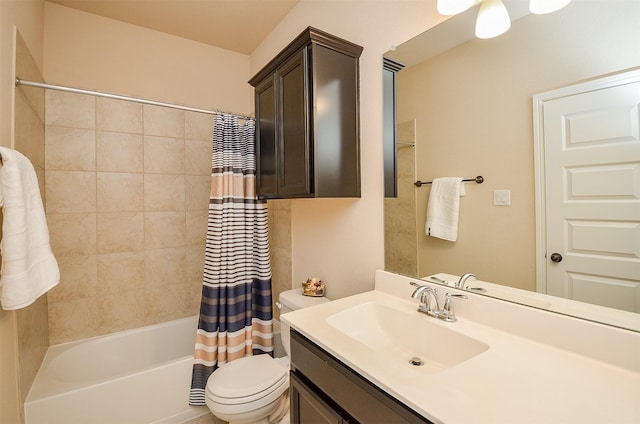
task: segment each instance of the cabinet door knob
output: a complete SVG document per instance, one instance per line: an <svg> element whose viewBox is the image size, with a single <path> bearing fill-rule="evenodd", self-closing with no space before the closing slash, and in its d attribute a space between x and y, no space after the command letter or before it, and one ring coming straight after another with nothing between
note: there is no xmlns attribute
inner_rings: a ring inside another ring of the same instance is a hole
<svg viewBox="0 0 640 424"><path fill-rule="evenodd" d="M559 253L552 253L550 257L551 261L554 262L558 263L562 261L563 259L562 255Z"/></svg>

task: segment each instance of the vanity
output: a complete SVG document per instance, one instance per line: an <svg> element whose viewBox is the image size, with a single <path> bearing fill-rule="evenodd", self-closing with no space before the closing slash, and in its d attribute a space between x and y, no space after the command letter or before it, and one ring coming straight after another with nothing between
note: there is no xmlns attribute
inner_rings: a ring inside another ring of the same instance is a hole
<svg viewBox="0 0 640 424"><path fill-rule="evenodd" d="M291 414L293 423L318 422L400 423L405 422L458 423L640 423L640 333L601 324L383 271L376 271L374 290L282 315L281 319L291 326ZM457 322L447 322L417 312L418 301L410 297L415 290L412 281L438 289L440 300L446 293L466 295L466 299L454 299Z"/></svg>

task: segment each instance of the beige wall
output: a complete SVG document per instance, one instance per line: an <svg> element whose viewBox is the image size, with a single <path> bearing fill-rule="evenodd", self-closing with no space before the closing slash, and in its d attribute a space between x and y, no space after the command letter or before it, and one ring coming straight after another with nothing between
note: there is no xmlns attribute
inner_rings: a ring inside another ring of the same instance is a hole
<svg viewBox="0 0 640 424"><path fill-rule="evenodd" d="M364 50L360 60L360 105L362 197L358 199L315 199L293 200L291 208L292 270L292 285L296 287L307 277L316 276L323 278L327 286L327 297L338 298L373 288L374 270L384 268L382 144L382 56L384 52L428 28L437 20L434 1L361 1L347 2L302 0L251 56L251 74L255 73L307 26L313 26L363 46Z"/></svg>
<svg viewBox="0 0 640 424"><path fill-rule="evenodd" d="M3 94L0 98L0 144L4 146L11 146L11 133L13 100L11 94L14 87L13 73L14 61L13 35L15 26L21 34L33 57L38 68L42 71L43 59L43 22L44 16L43 9L44 1L38 0L1 0L0 6L0 90Z"/></svg>
<svg viewBox="0 0 640 424"><path fill-rule="evenodd" d="M453 243L423 235L429 186L418 189L417 226L419 230L419 276L440 272L459 274L472 271L482 279L535 291L534 152L533 148L532 95L583 80L636 66L640 63L640 5L636 2L626 2L630 9L622 9L622 3L606 8L607 2L574 2L566 8L553 14L540 16L530 15L516 22L507 33L493 40L473 40L436 58L402 71L399 75L399 120L416 119L418 140L416 149L417 177L427 181L439 176L485 177L484 184L466 183L466 196L461 199L459 240ZM495 189L511 189L511 206L492 206Z"/></svg>
<svg viewBox="0 0 640 424"><path fill-rule="evenodd" d="M21 312L0 310L0 384L0 423L18 423L22 421L22 400L31 383L32 374L41 354L38 334L42 334L38 327L41 315L36 312L46 308L46 301L42 307L43 299ZM16 26L25 41L23 47L27 46L31 53L31 59L34 73L39 74L42 67L43 42L42 38L43 24L43 2L35 0L2 0L0 4L0 90L3 94L0 98L0 146L13 147L14 98L12 94L14 90L13 70L14 66L14 33ZM35 331L34 338L29 337L31 329ZM27 365L19 370L19 363ZM16 129L19 135L21 130ZM27 154L31 153L23 150Z"/></svg>
<svg viewBox="0 0 640 424"><path fill-rule="evenodd" d="M45 26L44 77L48 83L109 92L208 109L218 109L245 114L252 112L252 91L247 83L249 62L248 56L147 29L45 2Z"/></svg>

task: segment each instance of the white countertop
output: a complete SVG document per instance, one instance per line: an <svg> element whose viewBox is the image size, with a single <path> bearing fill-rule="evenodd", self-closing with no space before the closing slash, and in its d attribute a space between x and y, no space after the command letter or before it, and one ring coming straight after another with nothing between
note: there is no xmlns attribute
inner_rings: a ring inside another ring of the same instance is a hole
<svg viewBox="0 0 640 424"><path fill-rule="evenodd" d="M327 317L363 303L377 302L406 313L416 313L417 302L406 295L406 286L394 294L376 284L376 290L281 315L281 319L389 394L435 423L617 423L640 423L640 374L635 367L617 366L490 326L479 323L457 312L458 323L446 323L425 315L423 319L430 320L489 345L488 350L452 367L433 372L411 365L406 361L391 361L385 351L375 351L359 343L326 322ZM626 346L609 346L608 349L626 349ZM474 302L479 297L471 295L467 302ZM632 348L635 355L638 345L634 339ZM428 334L415 334L415 337L428 337ZM491 299L482 299L477 302L491 302Z"/></svg>

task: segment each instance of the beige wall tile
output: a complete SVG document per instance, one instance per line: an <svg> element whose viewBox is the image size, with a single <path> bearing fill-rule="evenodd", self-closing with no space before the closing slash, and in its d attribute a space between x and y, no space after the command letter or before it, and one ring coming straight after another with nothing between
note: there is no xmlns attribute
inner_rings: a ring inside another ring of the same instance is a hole
<svg viewBox="0 0 640 424"><path fill-rule="evenodd" d="M184 139L180 139L164 137L150 136L144 136L144 173L151 173L178 174L184 174L185 165L185 146Z"/></svg>
<svg viewBox="0 0 640 424"><path fill-rule="evenodd" d="M185 177L181 175L151 174L144 174L144 211L185 211Z"/></svg>
<svg viewBox="0 0 640 424"><path fill-rule="evenodd" d="M47 219L50 235L50 239L53 252L57 258L68 256L75 256L96 255L96 213L47 213Z"/></svg>
<svg viewBox="0 0 640 424"><path fill-rule="evenodd" d="M89 298L95 295L97 287L97 263L95 254L86 256L61 256L57 258L61 276L60 283L49 292L48 297L51 302L57 302L85 298Z"/></svg>
<svg viewBox="0 0 640 424"><path fill-rule="evenodd" d="M16 47L15 52L16 56L15 63L15 70L16 76L24 80L39 82L44 82L40 69L29 49L19 30L16 34ZM44 100L45 90L41 88L24 86L16 86L16 92L22 92L26 97L28 102L38 116L40 121L44 122L44 108L45 102ZM43 139L39 141L43 144Z"/></svg>
<svg viewBox="0 0 640 424"><path fill-rule="evenodd" d="M185 206L186 210L208 210L210 191L211 193L211 176L197 176L187 175L185 178Z"/></svg>
<svg viewBox="0 0 640 424"><path fill-rule="evenodd" d="M150 305L150 312L153 317L155 317L155 321L162 320L169 320L176 319L184 315L184 293L177 287L171 285L167 285L162 287L155 287L147 288L146 291Z"/></svg>
<svg viewBox="0 0 640 424"><path fill-rule="evenodd" d="M200 311L201 302L202 298L202 286L200 282L197 286L185 287L183 290L185 305L184 316L189 316L198 315Z"/></svg>
<svg viewBox="0 0 640 424"><path fill-rule="evenodd" d="M20 422L22 405L31 387L49 344L48 315L48 295L43 295L29 306L15 311L0 311L0 343L1 347L0 372L2 380L2 394L0 404L0 422ZM7 130L13 123L14 135L14 148L26 156L31 162L35 169L42 199L45 203L44 180L45 154L44 119L44 89L32 87L20 86L15 88L15 97L12 103L8 89L2 93L3 104L14 107L13 117L9 109L4 110L2 114L6 119ZM43 81L40 70L19 31L15 33L15 70L18 77L33 81ZM4 18L7 11L11 12L13 5L6 9L2 3L3 24L7 23ZM12 140L8 138L2 140L2 145L10 147ZM1 68L11 70L11 63L5 63ZM30 26L28 20L22 20L28 30ZM3 46L12 44L8 38L7 43L3 40ZM3 27L3 34L10 35L10 31L5 32Z"/></svg>
<svg viewBox="0 0 640 424"><path fill-rule="evenodd" d="M130 291L125 294L108 294L94 299L96 311L99 311L100 317L99 334L106 334L131 328L139 327L145 324L138 316L138 308L140 303L145 301L146 297L145 293L141 289L136 291Z"/></svg>
<svg viewBox="0 0 640 424"><path fill-rule="evenodd" d="M144 216L143 212L115 212L111 213L97 213L97 254L128 252L134 252L143 250L144 246Z"/></svg>
<svg viewBox="0 0 640 424"><path fill-rule="evenodd" d="M98 295L120 293L121 295L126 296L125 292L144 288L144 267L145 259L143 251L132 252L107 254L98 254L97 259L98 278L99 288L97 291Z"/></svg>
<svg viewBox="0 0 640 424"><path fill-rule="evenodd" d="M184 139L185 135L185 112L181 110L170 108L151 105L143 105L143 116L144 134L158 136L179 138Z"/></svg>
<svg viewBox="0 0 640 424"><path fill-rule="evenodd" d="M96 129L104 131L118 132L136 134L143 134L143 104L121 100L97 97L96 100Z"/></svg>
<svg viewBox="0 0 640 424"><path fill-rule="evenodd" d="M145 250L145 284L147 288L177 284L181 284L185 282L186 262L186 248L167 248L163 249Z"/></svg>
<svg viewBox="0 0 640 424"><path fill-rule="evenodd" d="M160 249L178 247L183 247L186 243L186 223L185 212L145 212L145 220L144 224L145 238L145 249Z"/></svg>
<svg viewBox="0 0 640 424"><path fill-rule="evenodd" d="M283 209L273 210L273 220L270 224L269 229L270 240L273 247L287 248L291 249L291 232L290 223L291 219L290 215L290 211Z"/></svg>
<svg viewBox="0 0 640 424"><path fill-rule="evenodd" d="M24 402L38 371L41 363L46 353L49 343L48 318L48 303L47 296L41 296L32 304L28 308L23 308L17 311L18 343L18 350L20 358L19 362L20 366L19 374L20 378L20 396L21 402Z"/></svg>
<svg viewBox="0 0 640 424"><path fill-rule="evenodd" d="M207 141L211 145L213 137L214 117L213 115L209 114L187 111L185 114L185 139Z"/></svg>
<svg viewBox="0 0 640 424"><path fill-rule="evenodd" d="M61 171L49 170L45 172L46 184L46 208L48 213L71 213L92 212L96 212L96 176L95 172L78 171Z"/></svg>
<svg viewBox="0 0 640 424"><path fill-rule="evenodd" d="M186 211L186 241L187 245L193 245L204 246L206 241L206 237L208 222L208 210L201 210L197 211Z"/></svg>
<svg viewBox="0 0 640 424"><path fill-rule="evenodd" d="M47 170L81 171L95 171L96 167L96 135L94 130L81 129L65 127L50 126L46 126L45 130L46 144L46 160L45 162Z"/></svg>
<svg viewBox="0 0 640 424"><path fill-rule="evenodd" d="M44 168L36 167L34 166L38 183L40 193L46 212L46 198L45 185L46 187L45 180L45 172Z"/></svg>
<svg viewBox="0 0 640 424"><path fill-rule="evenodd" d="M143 211L143 174L97 172L97 206L99 211L104 212L110 212Z"/></svg>
<svg viewBox="0 0 640 424"><path fill-rule="evenodd" d="M203 274L205 258L205 246L204 243L201 245L193 245L186 248L186 264L185 283L197 286L199 294L203 279Z"/></svg>
<svg viewBox="0 0 640 424"><path fill-rule="evenodd" d="M96 307L94 298L85 298L59 302L50 302L48 311L50 338L50 344L56 344L95 336L101 334L100 327L102 320Z"/></svg>
<svg viewBox="0 0 640 424"><path fill-rule="evenodd" d="M288 199L279 199L277 200L269 200L267 201L268 207L270 210L285 210L290 211L291 209L291 204L292 200Z"/></svg>
<svg viewBox="0 0 640 424"><path fill-rule="evenodd" d="M187 139L185 142L185 174L190 175L211 176L212 160L212 141L200 141Z"/></svg>
<svg viewBox="0 0 640 424"><path fill-rule="evenodd" d="M45 106L46 114L45 124L58 126L89 129L95 129L95 97L86 95L65 92L53 90L46 90L45 100L46 102Z"/></svg>
<svg viewBox="0 0 640 424"><path fill-rule="evenodd" d="M85 99L74 96L69 99L49 99L50 104L65 100L65 110L56 112L48 119L59 124L50 126L48 133L47 197L51 202L48 215L53 250L61 262L62 282L51 294L52 306L50 316L54 321L51 339L60 342L74 340L164 321L198 313L201 291L210 181L212 116L194 113L185 118L183 111L136 105L125 102L98 98L93 112L79 112L79 117L95 113L98 130L87 129L87 120L75 122L70 110L81 105ZM185 143L185 130L193 139ZM187 202L191 211L185 213Z"/></svg>
<svg viewBox="0 0 640 424"><path fill-rule="evenodd" d="M96 135L97 171L139 173L143 172L143 137L139 134L133 134L98 131Z"/></svg>
<svg viewBox="0 0 640 424"><path fill-rule="evenodd" d="M45 157L44 148L44 123L32 105L24 94L24 90L16 89L15 104L15 118L14 122L15 130L15 149L19 151L27 157L35 167L44 167L44 161Z"/></svg>

